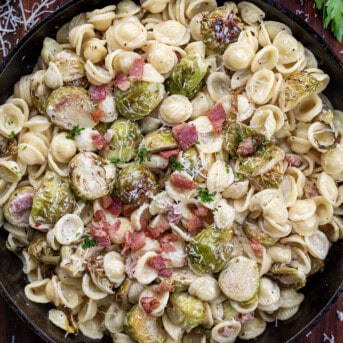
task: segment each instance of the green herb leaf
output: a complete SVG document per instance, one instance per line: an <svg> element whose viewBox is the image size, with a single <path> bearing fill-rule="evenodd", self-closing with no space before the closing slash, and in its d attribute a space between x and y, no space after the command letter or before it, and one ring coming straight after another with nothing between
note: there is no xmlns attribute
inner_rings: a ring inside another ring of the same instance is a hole
<svg viewBox="0 0 343 343"><path fill-rule="evenodd" d="M229 175L230 171L230 166L228 165L226 165L226 171Z"/></svg>
<svg viewBox="0 0 343 343"><path fill-rule="evenodd" d="M236 178L238 182L242 182L244 180L242 175L240 173L236 173Z"/></svg>
<svg viewBox="0 0 343 343"><path fill-rule="evenodd" d="M11 133L9 135L9 139L14 139L16 135L17 134L13 131L11 131Z"/></svg>
<svg viewBox="0 0 343 343"><path fill-rule="evenodd" d="M80 135L82 130L85 130L85 128L80 127L77 125L75 125L66 137L68 139L74 139L75 136L79 136Z"/></svg>
<svg viewBox="0 0 343 343"><path fill-rule="evenodd" d="M84 249L84 250L92 247L96 247L97 245L96 241L92 239L87 235L83 235L82 237L83 239L83 243L81 245L82 249Z"/></svg>
<svg viewBox="0 0 343 343"><path fill-rule="evenodd" d="M119 158L113 158L109 160L111 161L110 162L115 164L116 163L122 162L121 161L121 159Z"/></svg>
<svg viewBox="0 0 343 343"><path fill-rule="evenodd" d="M138 154L136 158L136 161L140 163L144 162L144 160L149 161L151 161L151 154L149 150L145 148L142 148L138 150Z"/></svg>
<svg viewBox="0 0 343 343"><path fill-rule="evenodd" d="M201 144L200 141L196 141L195 143L196 145L200 145Z"/></svg>
<svg viewBox="0 0 343 343"><path fill-rule="evenodd" d="M202 202L207 203L212 202L214 199L215 194L216 196L216 192L210 193L208 189L205 187L206 188L201 187L197 187L196 189L198 192L200 198Z"/></svg>
<svg viewBox="0 0 343 343"><path fill-rule="evenodd" d="M183 169L181 164L177 161L175 157L171 157L170 159L171 167L172 171L181 171Z"/></svg>

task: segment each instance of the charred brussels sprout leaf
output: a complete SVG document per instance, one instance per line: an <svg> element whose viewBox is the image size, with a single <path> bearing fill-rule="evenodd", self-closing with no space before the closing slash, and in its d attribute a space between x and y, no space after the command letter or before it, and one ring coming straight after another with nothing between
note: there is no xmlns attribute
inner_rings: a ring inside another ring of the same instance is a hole
<svg viewBox="0 0 343 343"><path fill-rule="evenodd" d="M177 143L170 129L162 129L164 130L159 130L149 133L144 137L143 144L147 150L148 149L151 153L154 153L165 150L173 149L177 147Z"/></svg>
<svg viewBox="0 0 343 343"><path fill-rule="evenodd" d="M59 255L58 251L54 251L48 244L46 240L42 237L41 237L31 242L31 243L28 248L28 252L38 260L45 264L52 265L58 265L61 259L60 255Z"/></svg>
<svg viewBox="0 0 343 343"><path fill-rule="evenodd" d="M46 114L54 124L68 130L72 130L75 125L82 128L93 128L96 124L91 115L94 109L94 106L87 92L84 88L80 87L66 86L68 87L60 87L52 92L46 102Z"/></svg>
<svg viewBox="0 0 343 343"><path fill-rule="evenodd" d="M61 73L63 78L63 81L68 84L76 81L77 80L80 84L82 78L85 77L85 73L84 62L82 58L72 51L68 50L63 50L54 55L53 63L54 62Z"/></svg>
<svg viewBox="0 0 343 343"><path fill-rule="evenodd" d="M147 314L144 310L139 307L139 305L135 305L130 311L127 316L127 325L126 330L129 336L135 341L139 343L153 343L164 342L166 338L165 334L160 325L158 318Z"/></svg>
<svg viewBox="0 0 343 343"><path fill-rule="evenodd" d="M260 243L266 246L272 246L277 243L277 239L271 237L267 234L260 230L256 224L246 221L245 221L243 225L243 231L249 240L253 239L253 238L257 239Z"/></svg>
<svg viewBox="0 0 343 343"><path fill-rule="evenodd" d="M118 88L114 88L114 96L118 112L124 117L130 120L137 120L141 119L147 115L156 108L163 98L165 94L165 90L163 84L153 82L137 81L131 81L130 88L126 91L122 91Z"/></svg>
<svg viewBox="0 0 343 343"><path fill-rule="evenodd" d="M108 159L116 159L121 162L127 162L133 159L137 154L137 149L143 138L140 132L138 124L126 119L122 118L113 122L110 128L113 132L113 137L110 143L110 147L109 151L105 151L101 154Z"/></svg>
<svg viewBox="0 0 343 343"><path fill-rule="evenodd" d="M69 165L70 169L70 177L73 190L80 197L89 200L95 200L111 193L113 189L115 180L116 170L115 165L92 152L82 152L78 154L71 160Z"/></svg>
<svg viewBox="0 0 343 343"><path fill-rule="evenodd" d="M205 317L205 307L202 301L186 292L179 293L173 293L170 297L170 304L167 310L167 315L175 324L180 326L188 331L202 323Z"/></svg>
<svg viewBox="0 0 343 343"><path fill-rule="evenodd" d="M197 178L201 172L202 168L202 164L197 150L195 147L191 147L184 151L181 151L178 158L178 162L181 164L182 170L186 171L193 179Z"/></svg>
<svg viewBox="0 0 343 343"><path fill-rule="evenodd" d="M203 19L201 22L201 33L204 42L208 48L214 52L222 54L226 48L230 43L236 42L241 31L240 20L233 11L230 12L226 9L222 7L215 10L208 14L204 14Z"/></svg>
<svg viewBox="0 0 343 343"><path fill-rule="evenodd" d="M219 272L223 269L231 254L232 248L231 240L232 238L232 230L220 229L211 226L198 234L188 246L187 251L190 262L192 266L197 272L204 273L213 273Z"/></svg>
<svg viewBox="0 0 343 343"><path fill-rule="evenodd" d="M151 198L158 192L158 186L156 176L148 169L142 165L130 164L122 169L119 174L116 183L116 192L118 197L125 203L139 204L140 205L146 202L150 202Z"/></svg>
<svg viewBox="0 0 343 343"><path fill-rule="evenodd" d="M272 279L279 283L281 287L288 288L299 289L304 287L306 283L306 277L304 273L300 271L295 267L290 264L274 263L269 271L267 275Z"/></svg>
<svg viewBox="0 0 343 343"><path fill-rule="evenodd" d="M15 137L8 139L0 135L0 158L9 157L10 157L16 154L18 149L17 148L18 143Z"/></svg>
<svg viewBox="0 0 343 343"><path fill-rule="evenodd" d="M171 75L166 82L167 90L172 94L180 94L192 99L195 95L203 86L203 80L207 71L208 65L207 60L196 54L186 56L177 64L173 70Z"/></svg>
<svg viewBox="0 0 343 343"><path fill-rule="evenodd" d="M47 172L44 177L41 185L34 197L31 211L31 215L34 221L41 224L54 224L64 215L73 211L75 206L75 198L69 187L69 183L65 180L61 179L59 176L52 172Z"/></svg>

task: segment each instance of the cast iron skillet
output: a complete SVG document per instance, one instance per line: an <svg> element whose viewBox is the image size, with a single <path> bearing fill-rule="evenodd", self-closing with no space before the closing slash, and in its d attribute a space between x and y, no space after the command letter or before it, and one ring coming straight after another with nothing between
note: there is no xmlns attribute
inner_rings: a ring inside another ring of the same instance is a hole
<svg viewBox="0 0 343 343"><path fill-rule="evenodd" d="M279 322L278 326L270 324L264 334L257 339L255 343L288 342L293 342L299 335L307 332L324 314L335 302L343 290L343 241L334 244L328 255L324 272L316 275L310 279L304 291L305 299L298 313L292 318L284 322ZM113 0L73 0L68 4L61 7L53 14L43 21L22 40L0 68L0 103L4 102L12 93L14 83L23 75L30 73L40 53L43 38L47 36L53 36L58 28L77 14L97 8L101 8L114 2ZM50 322L47 317L47 313L50 306L32 303L26 299L23 290L26 283L20 260L13 254L6 250L5 245L7 234L1 229L0 240L0 291L13 309L38 335L48 342L95 342L81 335L65 337L65 333ZM299 40L315 54L319 62L319 67L326 71L331 77L331 82L325 92L336 108L343 110L342 79L343 66L323 40L302 20L280 5L271 0L249 0L264 10L268 20L277 20L288 25ZM111 342L110 338L105 337L102 342Z"/></svg>

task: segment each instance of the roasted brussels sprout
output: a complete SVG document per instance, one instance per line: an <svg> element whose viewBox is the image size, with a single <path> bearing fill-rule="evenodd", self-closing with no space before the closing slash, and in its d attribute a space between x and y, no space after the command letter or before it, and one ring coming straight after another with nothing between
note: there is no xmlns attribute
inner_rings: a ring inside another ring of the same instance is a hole
<svg viewBox="0 0 343 343"><path fill-rule="evenodd" d="M45 115L46 107L46 102L50 93L50 91L46 85L44 80L45 72L44 70L40 70L38 71L32 75L31 79L30 88L30 93L33 105L36 109L38 111L42 114Z"/></svg>
<svg viewBox="0 0 343 343"><path fill-rule="evenodd" d="M31 243L28 248L28 252L38 260L45 264L52 265L58 265L61 259L61 258L58 251L53 250L48 244L44 237L39 237L39 238L31 242Z"/></svg>
<svg viewBox="0 0 343 343"><path fill-rule="evenodd" d="M69 165L70 169L70 174L71 184L74 191L79 197L89 200L95 200L111 193L114 187L116 168L114 164L102 158L96 154L91 152L80 152L71 160Z"/></svg>
<svg viewBox="0 0 343 343"><path fill-rule="evenodd" d="M203 86L203 79L207 73L208 64L206 60L197 54L192 54L184 57L174 68L170 76L166 82L166 86L168 91L172 94L180 94L192 99L195 95Z"/></svg>
<svg viewBox="0 0 343 343"><path fill-rule="evenodd" d="M101 154L108 159L115 159L121 162L127 162L133 159L137 154L137 150L143 138L140 132L138 124L126 119L120 118L113 122L110 128L113 132L113 137L110 143L110 147L109 151L105 151Z"/></svg>
<svg viewBox="0 0 343 343"><path fill-rule="evenodd" d="M181 152L178 157L178 161L181 165L183 170L189 174L194 180L198 177L201 172L202 168L202 164L197 150L195 147L191 147L186 150Z"/></svg>
<svg viewBox="0 0 343 343"><path fill-rule="evenodd" d="M230 43L236 42L241 31L241 27L240 20L233 11L229 12L227 8L221 7L213 11L208 14L204 14L203 19L201 22L201 34L203 38L203 41L207 47L211 50L216 53L222 54Z"/></svg>
<svg viewBox="0 0 343 343"><path fill-rule="evenodd" d="M225 300L227 301L223 302L223 319L224 321L233 319L239 314L231 305L230 301L229 300Z"/></svg>
<svg viewBox="0 0 343 343"><path fill-rule="evenodd" d="M118 197L125 203L139 204L140 205L147 202L150 202L151 198L158 192L158 186L156 176L148 169L142 165L130 164L121 170L116 181L116 192Z"/></svg>
<svg viewBox="0 0 343 343"><path fill-rule="evenodd" d="M188 257L192 266L197 272L203 273L210 272L208 273L219 272L223 269L231 254L232 249L232 245L231 241L232 237L232 231L225 229L218 229L212 225L198 234L189 244L187 248Z"/></svg>
<svg viewBox="0 0 343 343"><path fill-rule="evenodd" d="M160 343L165 341L166 336L164 332L159 324L159 318L148 314L142 309L137 305L130 310L127 316L127 325L126 329L129 336L135 341L139 343Z"/></svg>
<svg viewBox="0 0 343 343"><path fill-rule="evenodd" d="M168 307L167 308L167 314L171 321L182 328L188 331L202 323L205 317L205 307L202 301L186 292L179 293L175 293L171 294Z"/></svg>
<svg viewBox="0 0 343 343"><path fill-rule="evenodd" d="M145 148L149 150L151 153L155 153L160 151L173 149L177 147L177 143L170 129L162 129L160 130L154 131L144 136L143 144Z"/></svg>
<svg viewBox="0 0 343 343"><path fill-rule="evenodd" d="M266 246L272 246L276 244L277 240L276 238L271 237L267 234L261 230L259 228L256 224L248 221L245 221L243 225L243 231L249 240L253 239L253 238L257 239L260 243Z"/></svg>
<svg viewBox="0 0 343 343"><path fill-rule="evenodd" d="M287 288L299 289L304 287L306 283L306 277L304 273L295 267L290 264L286 264L277 262L274 262L267 275L268 276L275 281L282 287Z"/></svg>
<svg viewBox="0 0 343 343"><path fill-rule="evenodd" d="M94 109L94 106L87 92L84 88L80 87L67 86L65 87L60 87L52 92L46 102L46 113L53 123L65 129L70 130L75 126L78 126L82 128L92 128L97 124L92 118L92 113Z"/></svg>
<svg viewBox="0 0 343 343"><path fill-rule="evenodd" d="M20 227L29 227L29 219L31 212L32 205L35 191L33 187L28 186L24 186L16 189L4 205L3 210L5 219L13 225Z"/></svg>
<svg viewBox="0 0 343 343"><path fill-rule="evenodd" d="M175 292L181 292L187 290L192 282L198 278L198 275L196 274L188 268L178 268L174 270L171 276L165 279L167 282L172 284L175 288Z"/></svg>
<svg viewBox="0 0 343 343"><path fill-rule="evenodd" d="M156 108L163 98L165 94L165 90L163 84L153 82L137 81L131 81L130 88L126 91L122 91L118 88L114 88L114 95L117 109L120 114L126 118L132 120L137 120L141 119L150 113L152 110Z"/></svg>
<svg viewBox="0 0 343 343"><path fill-rule="evenodd" d="M3 137L5 136L0 135L0 158L9 157L10 157L16 154L18 149L17 148L18 143L16 139L14 138L10 139Z"/></svg>
<svg viewBox="0 0 343 343"><path fill-rule="evenodd" d="M85 74L84 62L82 58L72 51L68 50L63 50L54 55L53 61L62 75L64 83L71 83L77 80L81 80L84 78Z"/></svg>
<svg viewBox="0 0 343 343"><path fill-rule="evenodd" d="M321 259L310 256L311 260L311 269L309 275L312 275L319 272L323 272L325 265L325 260L321 260Z"/></svg>
<svg viewBox="0 0 343 343"><path fill-rule="evenodd" d="M54 224L64 215L73 211L75 207L75 198L69 187L69 183L65 180L61 179L58 175L52 172L47 172L43 179L40 187L34 196L31 212L31 216L36 223L45 224Z"/></svg>

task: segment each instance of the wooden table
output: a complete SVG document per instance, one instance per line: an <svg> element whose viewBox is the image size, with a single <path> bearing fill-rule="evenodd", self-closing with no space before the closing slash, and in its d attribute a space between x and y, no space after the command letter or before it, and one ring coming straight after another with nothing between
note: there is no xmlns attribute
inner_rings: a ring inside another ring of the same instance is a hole
<svg viewBox="0 0 343 343"><path fill-rule="evenodd" d="M43 18L60 5L67 3L69 0L19 0L24 6L20 9L17 5L13 5L20 15L26 9L33 9L37 14L42 13L42 15L34 16L26 12L26 21L18 27L11 25L4 26L6 22L1 21L1 11L8 9L2 4L8 2L17 4L19 1L5 0L0 0L0 64L3 59L3 52L8 53L11 49L10 43L14 48L16 40L22 38L25 33L25 26L31 28L32 24ZM35 335L14 313L0 297L0 343L40 343L43 341ZM277 0L305 20L323 37L343 63L343 44L337 42L329 31L323 29L320 14L313 6L313 0ZM328 312L318 325L311 329L312 330L299 339L297 343L316 343L323 342L323 334L325 333L330 337L332 335L336 337L335 343L343 343L343 321L339 321L336 312L338 310L343 311L343 297L341 297L334 307ZM1 32L5 28L11 32L1 39ZM282 342L269 342L272 343L284 343ZM3 42L5 37L7 42ZM13 12L7 12L13 15Z"/></svg>

